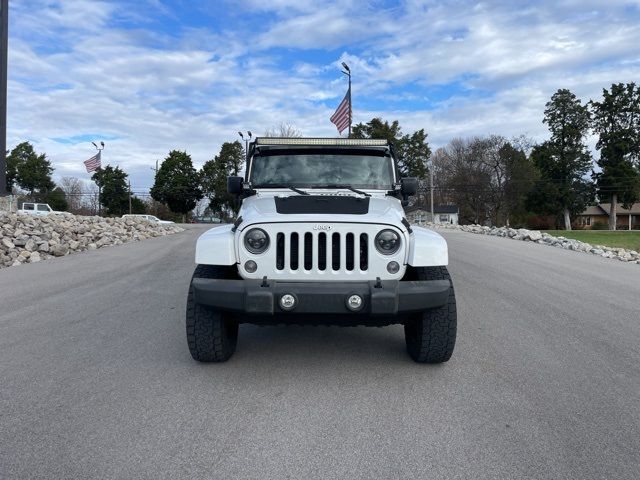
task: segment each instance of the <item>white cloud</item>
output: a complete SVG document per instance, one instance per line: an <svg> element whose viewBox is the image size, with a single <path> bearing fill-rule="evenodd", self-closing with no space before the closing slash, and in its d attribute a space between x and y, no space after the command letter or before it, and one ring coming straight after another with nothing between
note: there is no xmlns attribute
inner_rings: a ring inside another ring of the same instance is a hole
<svg viewBox="0 0 640 480"><path fill-rule="evenodd" d="M70 0L27 0L11 3L10 74L8 140L10 146L28 139L52 158L58 174L85 177L81 161L93 153L90 143L60 143L57 139L98 133L108 138L104 158L130 172L135 189L151 186L153 165L173 148L189 151L198 166L216 154L222 142L235 140L237 129L260 133L282 122L292 123L308 135L335 135L335 129L328 119L344 92L345 80L338 70L342 60L348 62L354 74L355 121L368 121L374 116L400 120L405 132L425 127L435 148L455 137L496 133L508 136L526 134L542 140L547 133L541 121L545 103L557 88L569 88L584 100L595 97L613 82L637 81L640 73L640 12L625 2L574 1L520 6L509 2L473 3L408 0L390 8L384 1L342 0L328 2L321 8L309 0L245 1L240 19L253 14L253 19L209 28L200 22L181 25L168 0L146 0L142 11L117 2ZM177 26L169 31L158 28L146 11L156 12ZM135 29L124 28L117 19L136 23Z"/></svg>

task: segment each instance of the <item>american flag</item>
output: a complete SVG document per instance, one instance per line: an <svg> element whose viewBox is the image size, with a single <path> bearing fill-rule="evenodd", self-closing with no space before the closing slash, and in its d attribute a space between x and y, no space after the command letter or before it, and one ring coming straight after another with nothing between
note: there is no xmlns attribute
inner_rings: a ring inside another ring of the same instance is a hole
<svg viewBox="0 0 640 480"><path fill-rule="evenodd" d="M84 160L84 164L86 168L87 173L90 173L100 168L101 168L101 153L100 150L97 154L85 161Z"/></svg>
<svg viewBox="0 0 640 480"><path fill-rule="evenodd" d="M335 124L340 134L351 125L351 99L350 90L349 90L342 101L339 105L334 113L330 118L330 121Z"/></svg>

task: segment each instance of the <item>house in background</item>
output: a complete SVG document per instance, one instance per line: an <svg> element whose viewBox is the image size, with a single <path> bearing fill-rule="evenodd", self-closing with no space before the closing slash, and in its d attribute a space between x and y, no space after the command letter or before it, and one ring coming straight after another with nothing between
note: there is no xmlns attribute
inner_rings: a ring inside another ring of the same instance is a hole
<svg viewBox="0 0 640 480"><path fill-rule="evenodd" d="M438 224L447 224L458 225L459 217L459 209L457 205L434 205L434 218L432 221L430 209L418 206L407 207L405 210L407 218L410 223L419 225L431 222Z"/></svg>
<svg viewBox="0 0 640 480"><path fill-rule="evenodd" d="M602 203L596 205L590 206L577 216L576 223L576 228L585 229L594 229L594 228L607 229L609 219L610 203ZM620 204L617 205L617 217L616 228L619 230L625 230L640 229L640 203L634 203L629 210L625 208Z"/></svg>

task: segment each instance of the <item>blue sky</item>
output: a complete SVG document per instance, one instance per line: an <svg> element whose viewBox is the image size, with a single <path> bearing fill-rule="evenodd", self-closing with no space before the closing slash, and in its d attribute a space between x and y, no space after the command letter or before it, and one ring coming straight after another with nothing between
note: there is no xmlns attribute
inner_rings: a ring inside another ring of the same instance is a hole
<svg viewBox="0 0 640 480"><path fill-rule="evenodd" d="M547 134L541 121L545 103L558 88L569 88L586 102L614 82L640 82L640 1L568 1L526 2L510 1L336 0L321 2L306 0L192 0L10 0L9 104L8 145L28 140L51 157L58 176L73 176L88 179L81 162L93 154L91 140L107 142L103 160L122 166L131 176L134 189L143 191L153 183L152 165L174 148L189 151L197 167L215 155L223 142L236 140L238 129L261 134L285 121L310 136L331 136L337 133L328 119L346 91L346 81L338 66L345 60L353 72L354 122L367 121L376 116L399 121L406 133L424 127L434 149L454 138L494 134L510 136L526 135L540 142Z"/></svg>

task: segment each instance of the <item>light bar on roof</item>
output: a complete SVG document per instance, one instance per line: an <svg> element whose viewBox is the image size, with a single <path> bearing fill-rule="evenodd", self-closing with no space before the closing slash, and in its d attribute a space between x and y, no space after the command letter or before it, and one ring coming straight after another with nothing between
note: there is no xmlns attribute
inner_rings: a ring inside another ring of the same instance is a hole
<svg viewBox="0 0 640 480"><path fill-rule="evenodd" d="M255 141L257 145L315 145L338 146L387 146L388 144L387 140L379 139L362 139L340 138L281 138L259 137Z"/></svg>

